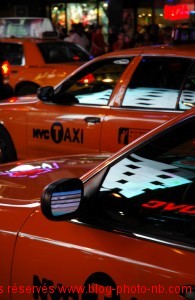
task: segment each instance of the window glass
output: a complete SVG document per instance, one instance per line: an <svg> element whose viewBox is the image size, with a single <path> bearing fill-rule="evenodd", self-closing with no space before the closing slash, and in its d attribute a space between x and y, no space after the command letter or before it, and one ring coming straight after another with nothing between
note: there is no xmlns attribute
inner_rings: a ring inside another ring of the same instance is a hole
<svg viewBox="0 0 195 300"><path fill-rule="evenodd" d="M128 155L110 168L100 188L97 201L99 207L95 207L98 218L98 222L102 223L111 224L115 228L120 228L127 231L148 235L159 238L164 238L188 244L195 244L195 201L194 197L195 191L195 132L191 129L195 128L195 117L183 123L172 130L162 134L135 152Z"/></svg>
<svg viewBox="0 0 195 300"><path fill-rule="evenodd" d="M23 45L16 43L1 43L0 47L0 51L2 56L4 60L8 60L11 66L12 65L24 65Z"/></svg>
<svg viewBox="0 0 195 300"><path fill-rule="evenodd" d="M44 43L38 43L37 45L41 52L45 61L45 63L62 63L78 61L88 61L90 60L90 56L86 51L82 49L78 46L77 45L65 42L58 42L54 41L56 42Z"/></svg>
<svg viewBox="0 0 195 300"><path fill-rule="evenodd" d="M195 65L193 65L193 66L189 73L185 82L184 86L180 99L179 104L179 108L184 110L185 109L189 109L195 105Z"/></svg>
<svg viewBox="0 0 195 300"><path fill-rule="evenodd" d="M128 87L126 91L122 105L128 107L136 107L164 109L173 109L177 108L177 104L181 86L185 78L188 69L191 63L191 60L174 58L146 57L143 57L142 61L134 73Z"/></svg>
<svg viewBox="0 0 195 300"><path fill-rule="evenodd" d="M102 60L94 63L77 73L68 80L65 81L60 92L63 94L67 93L72 95L75 97L79 104L107 105L110 98L113 90L117 83L120 79L121 75L124 71L132 59L133 58L124 58L119 59L115 58L115 59Z"/></svg>

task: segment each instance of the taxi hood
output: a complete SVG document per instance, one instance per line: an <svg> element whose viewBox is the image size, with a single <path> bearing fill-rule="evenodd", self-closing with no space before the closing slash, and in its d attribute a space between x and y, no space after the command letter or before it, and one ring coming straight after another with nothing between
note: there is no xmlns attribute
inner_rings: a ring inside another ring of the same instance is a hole
<svg viewBox="0 0 195 300"><path fill-rule="evenodd" d="M18 161L4 164L0 165L0 189L1 203L10 202L16 200L20 202L37 202L40 198L42 192L45 186L57 180L64 178L78 178L80 177L98 165L107 158L109 157L109 154L101 155L100 154L96 155L92 154L92 155L86 154L88 155L79 155L49 158L43 158L29 161Z"/></svg>

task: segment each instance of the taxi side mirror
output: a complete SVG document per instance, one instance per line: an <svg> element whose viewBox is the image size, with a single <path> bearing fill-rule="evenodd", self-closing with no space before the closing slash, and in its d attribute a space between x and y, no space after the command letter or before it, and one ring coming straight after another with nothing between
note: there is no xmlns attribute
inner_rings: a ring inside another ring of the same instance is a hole
<svg viewBox="0 0 195 300"><path fill-rule="evenodd" d="M44 87L39 87L37 91L37 97L42 101L58 104L63 105L71 105L78 104L79 102L77 98L73 95L70 93L66 93L60 94L62 93L54 94L54 88L51 86L46 86Z"/></svg>
<svg viewBox="0 0 195 300"><path fill-rule="evenodd" d="M43 87L39 87L37 91L37 96L40 100L45 101L52 101L49 99L53 99L54 93L54 88L51 86L47 86Z"/></svg>
<svg viewBox="0 0 195 300"><path fill-rule="evenodd" d="M72 218L76 218L79 214L80 205L83 197L83 184L81 180L77 178L71 179L62 179L52 183L44 188L41 198L41 209L44 216L51 220L69 220Z"/></svg>

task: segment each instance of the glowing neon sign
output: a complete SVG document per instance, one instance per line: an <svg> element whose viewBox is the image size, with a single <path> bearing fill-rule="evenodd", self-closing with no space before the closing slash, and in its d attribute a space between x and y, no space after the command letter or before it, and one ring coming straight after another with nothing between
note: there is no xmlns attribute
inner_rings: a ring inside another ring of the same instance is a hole
<svg viewBox="0 0 195 300"><path fill-rule="evenodd" d="M189 12L188 5L186 4L179 4L177 5L165 5L164 8L164 19L166 19L172 21L180 20L184 19L188 19L189 17Z"/></svg>
<svg viewBox="0 0 195 300"><path fill-rule="evenodd" d="M49 164L47 163L43 163L36 165L38 166L27 164L20 164L12 169L8 170L10 171L0 172L0 176L18 177L22 177L22 178L26 177L31 178L35 178L42 174L50 172L55 169L58 169L59 167L57 163L54 162Z"/></svg>

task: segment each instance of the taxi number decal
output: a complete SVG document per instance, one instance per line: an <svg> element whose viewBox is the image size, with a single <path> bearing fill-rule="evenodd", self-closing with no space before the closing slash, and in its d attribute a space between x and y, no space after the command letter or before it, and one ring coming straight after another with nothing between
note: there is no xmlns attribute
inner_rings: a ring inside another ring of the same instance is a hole
<svg viewBox="0 0 195 300"><path fill-rule="evenodd" d="M107 300L107 299L114 300L120 300L121 298L117 291L117 286L113 279L107 274L102 272L97 272L90 275L86 280L83 286L67 286L60 283L54 286L54 282L45 278L41 281L37 274L33 276L33 285L34 289L33 294L33 299L48 300L48 299L57 300L69 300L67 299L76 300L80 299L85 300L98 299ZM137 298L133 297L129 300L138 300Z"/></svg>
<svg viewBox="0 0 195 300"><path fill-rule="evenodd" d="M54 122L56 123L53 123L50 130L47 129L33 128L33 138L42 139L47 140L52 139L52 141L58 144L59 143L68 141L72 143L79 143L83 144L84 140L84 134L83 129L77 128L64 128L62 124L58 122Z"/></svg>
<svg viewBox="0 0 195 300"><path fill-rule="evenodd" d="M145 133L149 131L148 130L136 128L119 128L118 135L118 142L119 144L123 144L127 145L128 144L135 139L139 137Z"/></svg>

